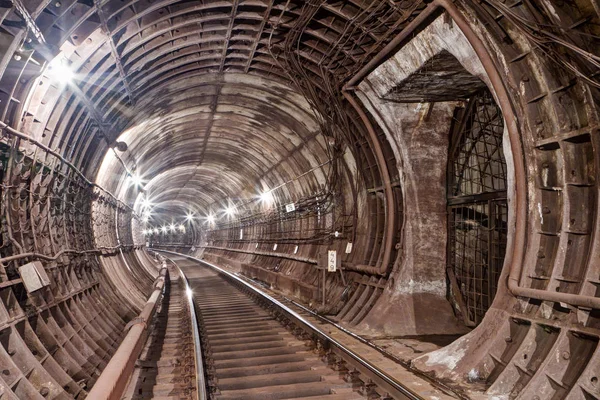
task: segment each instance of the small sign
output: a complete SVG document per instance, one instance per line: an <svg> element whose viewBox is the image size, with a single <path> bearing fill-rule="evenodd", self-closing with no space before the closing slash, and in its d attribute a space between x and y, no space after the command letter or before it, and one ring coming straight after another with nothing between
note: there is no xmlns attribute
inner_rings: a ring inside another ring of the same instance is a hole
<svg viewBox="0 0 600 400"><path fill-rule="evenodd" d="M277 250L278 244L274 244L273 249L273 251Z"/></svg>
<svg viewBox="0 0 600 400"><path fill-rule="evenodd" d="M240 235L239 239L242 240L243 238L243 229L240 229Z"/></svg>
<svg viewBox="0 0 600 400"><path fill-rule="evenodd" d="M294 249L294 250L293 254L297 254L298 252L299 247L297 244Z"/></svg>
<svg viewBox="0 0 600 400"><path fill-rule="evenodd" d="M350 254L352 252L352 248L353 246L352 242L348 242L346 247L345 252L346 254Z"/></svg>
<svg viewBox="0 0 600 400"><path fill-rule="evenodd" d="M328 253L328 259L327 266L328 272L335 272L337 267L337 251L335 250L329 250Z"/></svg>
<svg viewBox="0 0 600 400"><path fill-rule="evenodd" d="M39 261L34 261L19 267L19 273L22 279L24 285L28 293L38 290L50 284L50 280L41 262Z"/></svg>
<svg viewBox="0 0 600 400"><path fill-rule="evenodd" d="M285 206L286 208L286 212L292 212L296 210L295 204L294 203L290 203Z"/></svg>

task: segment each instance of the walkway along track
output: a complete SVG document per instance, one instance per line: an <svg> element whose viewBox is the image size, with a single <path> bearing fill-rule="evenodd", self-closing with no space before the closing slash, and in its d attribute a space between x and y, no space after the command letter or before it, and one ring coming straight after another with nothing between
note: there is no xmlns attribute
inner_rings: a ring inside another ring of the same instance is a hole
<svg viewBox="0 0 600 400"><path fill-rule="evenodd" d="M236 276L209 263L175 253L160 251L184 271L192 289L199 322L205 366L209 388L210 398L231 400L274 399L326 399L330 400L375 399L423 399L416 394L307 321L295 311Z"/></svg>

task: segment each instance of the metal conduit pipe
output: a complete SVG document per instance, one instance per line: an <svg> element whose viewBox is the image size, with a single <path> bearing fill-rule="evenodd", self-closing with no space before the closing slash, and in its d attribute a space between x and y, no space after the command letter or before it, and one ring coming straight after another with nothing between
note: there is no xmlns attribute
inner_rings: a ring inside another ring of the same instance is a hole
<svg viewBox="0 0 600 400"><path fill-rule="evenodd" d="M130 245L120 245L112 247L99 247L89 250L64 249L51 256L34 252L28 252L0 258L0 264L21 259L30 257L40 259L47 261L55 261L63 255L70 254L80 255L93 254L99 255L100 254L116 253L117 250L126 249L136 249L141 247Z"/></svg>
<svg viewBox="0 0 600 400"><path fill-rule="evenodd" d="M120 400L122 396L133 371L137 360L142 350L148 335L148 326L154 314L158 302L161 296L168 277L168 271L165 263L163 264L158 277L154 283L154 289L147 301L138 317L137 317L128 324L129 331L117 350L95 384L87 397L88 400Z"/></svg>
<svg viewBox="0 0 600 400"><path fill-rule="evenodd" d="M368 132L381 176L385 195L385 206L386 218L383 253L378 266L373 266L358 264L346 264L348 269L379 275L386 275L388 271L392 251L395 227L395 217L396 213L392 185L385 157L380 144L376 133L367 115L345 88L342 92L344 97L358 113Z"/></svg>
<svg viewBox="0 0 600 400"><path fill-rule="evenodd" d="M507 244L506 254L511 254L510 259L506 260L505 265L509 265L508 288L511 293L516 296L561 303L588 308L600 309L600 297L564 293L521 287L520 282L523 267L524 247L515 244L525 244L527 213L527 182L525 174L524 155L520 140L520 134L517 124L517 120L509 95L502 78L490 54L482 41L472 29L463 14L451 0L434 0L430 5L345 85L344 90L351 90L383 61L424 22L440 8L446 11L461 30L473 48L481 62L487 74L498 102L502 110L509 135L510 144L513 157L515 176L515 192L513 200L515 228L514 234Z"/></svg>
<svg viewBox="0 0 600 400"><path fill-rule="evenodd" d="M116 202L122 206L129 209L133 212L134 211L132 207L120 200L112 193L98 184L89 180L74 164L55 151L24 132L18 131L0 120L0 131L3 130L13 136L29 142L31 143L57 158L71 169L88 185L93 188L97 188L101 191L106 194Z"/></svg>
<svg viewBox="0 0 600 400"><path fill-rule="evenodd" d="M287 259L312 264L318 264L318 260L312 258L292 255L287 254L283 253L267 252L267 251L248 250L232 248L215 246L204 246L205 249L211 249L225 251L236 252L240 253L256 255L272 257Z"/></svg>

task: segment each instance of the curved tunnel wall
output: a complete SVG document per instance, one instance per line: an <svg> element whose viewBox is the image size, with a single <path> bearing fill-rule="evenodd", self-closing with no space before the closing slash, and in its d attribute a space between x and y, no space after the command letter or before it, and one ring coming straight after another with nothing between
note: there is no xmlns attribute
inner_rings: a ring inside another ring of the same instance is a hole
<svg viewBox="0 0 600 400"><path fill-rule="evenodd" d="M176 223L186 225L185 235L171 235L177 247L229 266L316 306L322 301L317 270L324 250L334 248L343 254L344 274L327 275L325 305L319 308L357 332L372 335L428 335L466 332L448 300L444 256L432 243L444 243L444 220L427 217L443 211L445 154L430 154L431 147L444 148L454 108L466 99L435 97L444 84L420 98L407 98L417 68L426 64L440 38L458 38L439 47L451 52L462 68L485 83L501 105L507 128L505 148L511 170L509 200L511 239L495 302L480 326L444 349L416 358L412 366L474 392L528 398L598 398L598 269L597 210L598 94L588 60L568 52L595 48L599 13L593 4L526 2L507 10L495 2L439 2L429 6L422 2L383 3L372 10L350 2L312 6L291 2L193 6L171 2L64 2L1 6L3 49L0 106L4 123L25 133L29 139L3 127L3 216L0 280L1 361L10 367L0 383L21 397L76 397L89 388L122 338L122 329L146 299L157 271L140 247L153 236L140 234L150 228ZM342 86L397 34L392 53L354 89L362 104L358 111L341 97ZM26 293L18 267L40 259L52 283L38 292ZM546 29L561 31L571 46L540 47L535 35L547 35ZM52 59L76 72L75 83L63 83L44 65ZM289 39L301 30L296 54L291 57ZM273 204L266 205L256 196L272 188ZM298 86L295 56L306 73ZM144 198L152 205L150 219L144 223ZM234 203L236 216L229 217L221 211ZM572 57L571 71L561 62L565 53ZM431 306L445 311L432 321ZM112 149L118 140L127 143L127 150ZM135 185L129 175L140 175L143 185ZM422 60L410 59L420 45ZM214 213L218 218L214 225L204 218ZM332 127L331 121L347 121L347 125ZM288 212L284 206L292 202L298 209ZM387 249L392 254L387 264L382 262ZM440 84L429 75L426 85ZM424 181L436 190L422 190ZM532 35L530 26L544 27Z"/></svg>

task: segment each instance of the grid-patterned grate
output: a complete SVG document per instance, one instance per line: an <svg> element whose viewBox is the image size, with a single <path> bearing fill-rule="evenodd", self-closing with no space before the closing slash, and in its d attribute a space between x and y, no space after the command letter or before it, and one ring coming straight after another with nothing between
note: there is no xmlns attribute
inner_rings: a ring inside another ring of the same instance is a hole
<svg viewBox="0 0 600 400"><path fill-rule="evenodd" d="M466 322L471 326L480 323L493 300L497 290L497 284L504 260L507 230L506 226L508 210L506 199L506 166L502 149L503 121L501 111L487 90L473 96L464 112L461 121L455 126L451 146L451 157L449 161L448 198L449 223L447 267L450 271L449 278L455 280L453 287L458 288L462 302L461 311Z"/></svg>

